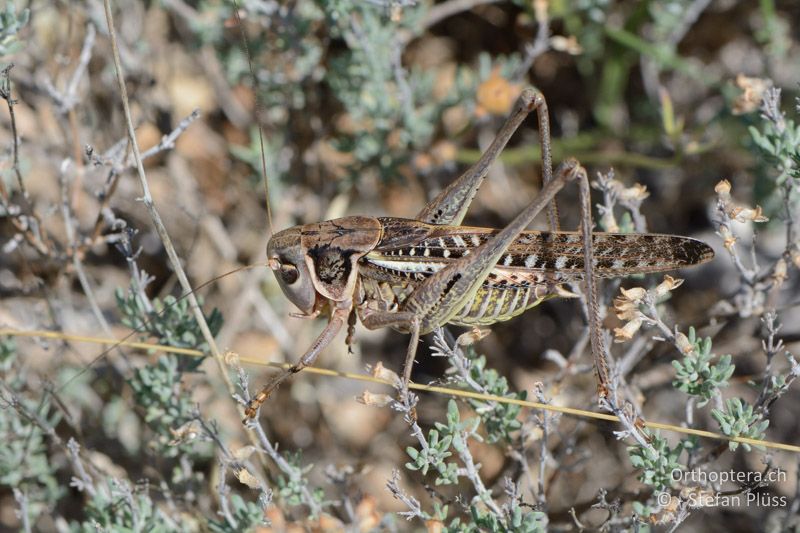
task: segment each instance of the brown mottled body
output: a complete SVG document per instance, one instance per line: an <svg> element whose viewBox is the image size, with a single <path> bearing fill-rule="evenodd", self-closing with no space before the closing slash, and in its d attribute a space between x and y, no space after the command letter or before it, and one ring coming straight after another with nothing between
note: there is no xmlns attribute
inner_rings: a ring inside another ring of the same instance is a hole
<svg viewBox="0 0 800 533"><path fill-rule="evenodd" d="M463 326L489 325L512 318L550 298L572 295L560 285L581 280L584 276L583 243L580 233L524 231L514 240L476 291L450 318L446 323ZM382 239L375 248L359 261L360 281L358 300L359 305L374 305L378 310L390 312L400 309L408 296L429 276L472 251L495 235L497 230L485 228L458 226L438 226L408 219L380 218L382 225L402 235L414 235L399 242L396 237ZM713 256L711 250L703 243L693 239L669 235L592 233L595 276L610 277L667 271L701 263Z"/></svg>
<svg viewBox="0 0 800 533"><path fill-rule="evenodd" d="M283 380L313 363L322 349L346 326L351 339L355 312L361 323L369 329L388 327L411 334L403 377L407 387L419 336L449 323L468 326L488 325L511 318L547 299L560 296L575 296L561 286L566 282L583 280L589 313L592 347L601 395L605 394L608 378L597 307L595 278L665 271L704 262L713 256L711 249L700 241L669 235L592 233L589 185L585 170L574 160L567 160L554 173L551 168L549 128L544 97L533 89L526 89L490 147L474 165L444 190L413 219L352 216L329 221L293 227L273 235L267 249L269 263L284 294L308 317L327 311L331 314L328 325L297 363L274 378L247 404L246 417L254 418L260 406ZM493 162L530 111L537 110L543 159L543 191L507 226L500 230L460 226L468 208ZM580 186L581 226L580 232L559 232L554 196L567 182L576 180ZM547 206L552 232L525 231L536 215Z"/></svg>

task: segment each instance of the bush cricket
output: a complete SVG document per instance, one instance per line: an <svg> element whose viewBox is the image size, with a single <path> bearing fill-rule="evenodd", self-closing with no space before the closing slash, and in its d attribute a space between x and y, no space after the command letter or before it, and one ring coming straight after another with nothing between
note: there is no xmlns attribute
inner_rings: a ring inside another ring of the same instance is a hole
<svg viewBox="0 0 800 533"><path fill-rule="evenodd" d="M420 336L446 324L468 326L489 325L512 318L550 298L574 295L563 287L563 283L583 280L586 294L592 350L600 397L608 394L609 376L598 311L596 278L667 271L711 260L714 251L707 245L694 239L672 235L592 233L590 192L586 170L572 158L552 171L547 105L541 92L526 87L491 145L476 162L436 197L413 219L353 216L292 227L272 235L267 248L268 263L285 295L307 318L330 313L328 325L295 364L271 379L247 404L245 421L252 419L276 387L292 375L313 364L322 350L347 326L349 343L357 320L369 329L388 327L410 335L402 379L406 389ZM535 110L537 114L542 157L543 187L538 196L502 230L461 226L462 220L494 161L527 116ZM581 231L559 232L555 194L569 181L577 181L580 189ZM524 230L547 205L550 233Z"/></svg>

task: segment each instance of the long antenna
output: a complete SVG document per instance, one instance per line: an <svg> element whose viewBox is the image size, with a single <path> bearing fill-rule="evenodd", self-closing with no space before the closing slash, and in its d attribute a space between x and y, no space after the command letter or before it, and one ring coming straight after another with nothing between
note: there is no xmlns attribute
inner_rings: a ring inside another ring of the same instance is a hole
<svg viewBox="0 0 800 533"><path fill-rule="evenodd" d="M256 98L256 121L258 128L261 156L261 167L266 204L267 218L267 225L270 236L273 231L266 163L265 146L262 126L258 118L262 105L257 90L258 85L249 50L248 43L240 15L238 2L233 0L235 18L239 27L243 45L247 58ZM116 348L125 345L127 340L135 335L142 332L147 326L173 306L166 306L161 311L145 318L140 326L132 331L96 356L78 372L70 377L58 387L57 391L61 391L71 383L91 369L99 361ZM244 270L264 266L263 264L254 264L240 267L215 277L199 285L192 290L180 295L172 305L176 304L185 298L203 288L231 274Z"/></svg>
<svg viewBox="0 0 800 533"><path fill-rule="evenodd" d="M265 197L268 234L270 237L274 232L271 210L265 150L264 134L260 119L262 108L262 102L258 90L259 84L254 68L245 31L239 11L239 5L237 0L233 0L234 10L234 16L239 29L243 48L246 55L252 80L255 99L255 119L258 131L261 156L261 171Z"/></svg>
<svg viewBox="0 0 800 533"><path fill-rule="evenodd" d="M65 389L68 385L87 372L99 361L112 351L119 347L129 344L128 339L141 332L154 320L160 317L170 309L179 303L183 299L205 287L229 275L245 270L256 268L264 268L264 264L259 263L257 264L245 265L219 275L197 286L191 291L183 294L176 298L175 302L170 305L165 305L161 311L152 313L150 316L144 317L140 326L134 329L129 333L95 356L92 360L58 387L56 392L60 392Z"/></svg>

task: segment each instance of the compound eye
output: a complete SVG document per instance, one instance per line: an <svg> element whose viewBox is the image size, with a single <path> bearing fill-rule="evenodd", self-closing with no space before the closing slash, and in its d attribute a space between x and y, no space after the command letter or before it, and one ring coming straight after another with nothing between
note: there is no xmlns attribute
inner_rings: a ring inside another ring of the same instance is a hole
<svg viewBox="0 0 800 533"><path fill-rule="evenodd" d="M281 264L279 272L281 279L285 284L290 285L294 284L298 280L299 276L298 271L296 267L290 264Z"/></svg>

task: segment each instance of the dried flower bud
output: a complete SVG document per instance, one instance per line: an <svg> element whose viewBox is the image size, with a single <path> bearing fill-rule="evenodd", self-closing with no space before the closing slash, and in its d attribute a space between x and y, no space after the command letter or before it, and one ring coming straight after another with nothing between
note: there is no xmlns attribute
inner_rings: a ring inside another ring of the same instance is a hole
<svg viewBox="0 0 800 533"><path fill-rule="evenodd" d="M636 201L641 201L645 199L651 194L647 191L647 187L639 183L635 183L632 187L624 188L618 193L621 200L629 202Z"/></svg>
<svg viewBox="0 0 800 533"><path fill-rule="evenodd" d="M487 79L477 87L477 91L476 98L479 110L485 113L496 115L507 115L510 111L516 99L520 94L522 89L519 84L514 84L500 74L499 68L495 68Z"/></svg>
<svg viewBox="0 0 800 533"><path fill-rule="evenodd" d="M743 223L746 219L743 218L739 221L741 214L746 208L742 206L732 205L727 205L725 211L727 215L730 219L735 220Z"/></svg>
<svg viewBox="0 0 800 533"><path fill-rule="evenodd" d="M636 317L642 315L638 307L638 303L633 302L624 297L619 297L614 300L614 308L616 316L621 320L626 321L631 320Z"/></svg>
<svg viewBox="0 0 800 533"><path fill-rule="evenodd" d="M469 346L479 341L489 335L492 332L488 329L481 329L477 327L473 327L470 331L465 333L461 335L457 338L456 343L459 346Z"/></svg>
<svg viewBox="0 0 800 533"><path fill-rule="evenodd" d="M682 285L684 280L675 278L665 274L664 280L655 288L655 294L658 298L662 296Z"/></svg>
<svg viewBox="0 0 800 533"><path fill-rule="evenodd" d="M796 268L800 269L800 250L793 250L791 254L791 258L792 262Z"/></svg>
<svg viewBox="0 0 800 533"><path fill-rule="evenodd" d="M723 196L729 195L731 190L731 185L729 181L724 179L717 183L714 190L717 194Z"/></svg>
<svg viewBox="0 0 800 533"><path fill-rule="evenodd" d="M772 87L772 82L767 79L746 76L740 73L736 79L736 85L743 91L734 101L732 107L733 114L738 115L754 112L760 107L764 94L768 88Z"/></svg>
<svg viewBox="0 0 800 533"><path fill-rule="evenodd" d="M226 365L236 367L240 366L239 356L238 353L229 350L224 353L223 359Z"/></svg>
<svg viewBox="0 0 800 533"><path fill-rule="evenodd" d="M550 44L554 50L565 52L571 55L578 55L582 53L583 49L575 36L563 37L565 36L555 35L550 38Z"/></svg>
<svg viewBox="0 0 800 533"><path fill-rule="evenodd" d="M669 524L675 521L680 501L677 497L670 495L670 501L664 505L663 503L657 513L650 515L649 520L652 524L657 525Z"/></svg>
<svg viewBox="0 0 800 533"><path fill-rule="evenodd" d="M764 216L762 212L762 208L760 206L756 205L755 209L751 208L745 208L740 210L736 219L741 222L749 221L758 222L766 222L769 220L768 217Z"/></svg>
<svg viewBox="0 0 800 533"><path fill-rule="evenodd" d="M732 233L728 226L722 225L719 230L718 233L723 240L723 244L726 249L730 252L732 252L737 239Z"/></svg>
<svg viewBox="0 0 800 533"><path fill-rule="evenodd" d="M372 369L372 377L383 380L392 384L400 383L400 377L393 371L383 366L382 362L378 362Z"/></svg>
<svg viewBox="0 0 800 533"><path fill-rule="evenodd" d="M255 446L247 445L248 446L243 446L233 451L233 457L238 461L244 461L248 459L252 454L258 450Z"/></svg>
<svg viewBox="0 0 800 533"><path fill-rule="evenodd" d="M259 488L260 485L258 479L244 467L239 467L241 468L234 469L234 474L237 479L243 484L253 489Z"/></svg>
<svg viewBox="0 0 800 533"><path fill-rule="evenodd" d="M686 335L678 331L675 336L675 344L678 349L682 354L687 355L694 351L694 347Z"/></svg>
<svg viewBox="0 0 800 533"><path fill-rule="evenodd" d="M377 407L384 407L391 404L394 400L391 396L384 394L377 394L364 390L361 395L355 397L356 401L365 405Z"/></svg>
<svg viewBox="0 0 800 533"><path fill-rule="evenodd" d="M624 342L632 339L635 333L641 328L643 321L642 316L638 316L628 322L621 328L615 328L614 330L615 342Z"/></svg>
<svg viewBox="0 0 800 533"><path fill-rule="evenodd" d="M167 443L171 446L176 446L193 440L198 437L199 433L196 421L193 420L183 424L176 429L168 428L173 438Z"/></svg>
<svg viewBox="0 0 800 533"><path fill-rule="evenodd" d="M781 286L785 282L788 277L787 268L787 263L784 258L780 258L776 263L774 272L772 277L777 287Z"/></svg>
<svg viewBox="0 0 800 533"><path fill-rule="evenodd" d="M625 298L635 303L639 302L646 296L647 292L644 288L640 287L635 287L628 289L622 288L620 289Z"/></svg>

